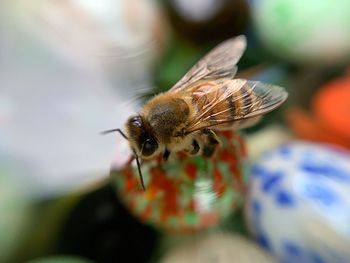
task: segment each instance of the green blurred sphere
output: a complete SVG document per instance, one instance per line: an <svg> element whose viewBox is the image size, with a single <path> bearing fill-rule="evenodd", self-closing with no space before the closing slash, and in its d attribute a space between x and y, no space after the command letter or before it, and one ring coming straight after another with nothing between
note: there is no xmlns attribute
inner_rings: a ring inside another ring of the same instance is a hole
<svg viewBox="0 0 350 263"><path fill-rule="evenodd" d="M349 60L350 54L350 1L346 0L307 0L266 0L264 1L256 1L252 4L254 25L258 35L267 48L277 55L291 62L312 64L319 63L327 65L341 64Z"/></svg>

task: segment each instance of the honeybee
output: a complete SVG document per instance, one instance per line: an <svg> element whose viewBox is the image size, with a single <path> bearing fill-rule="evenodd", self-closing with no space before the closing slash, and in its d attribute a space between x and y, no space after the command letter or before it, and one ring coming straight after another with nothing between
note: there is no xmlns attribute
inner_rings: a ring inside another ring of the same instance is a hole
<svg viewBox="0 0 350 263"><path fill-rule="evenodd" d="M127 139L136 159L141 182L144 189L139 159L149 159L159 155L166 161L173 152L185 151L192 155L201 155L211 158L219 144L219 139L214 132L219 130L238 129L248 127L256 123L263 115L279 107L288 98L288 93L281 87L243 79L234 79L237 69L236 65L246 48L246 37L242 35L237 37L227 40L216 47L205 56L196 64L168 91L155 96L146 103L138 114L130 117L125 124L125 133L119 129L105 131L105 133L118 131Z"/></svg>

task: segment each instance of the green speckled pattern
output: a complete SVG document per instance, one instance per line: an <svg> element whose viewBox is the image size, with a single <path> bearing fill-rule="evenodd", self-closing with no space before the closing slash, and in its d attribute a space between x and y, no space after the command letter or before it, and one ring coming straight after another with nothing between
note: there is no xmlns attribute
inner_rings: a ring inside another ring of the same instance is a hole
<svg viewBox="0 0 350 263"><path fill-rule="evenodd" d="M199 156L190 157L182 153L175 155L164 164L159 160L146 161L142 165L142 172L146 187L146 192L141 189L138 173L135 165L127 165L122 169L112 171L111 176L119 195L131 212L145 222L169 231L194 231L216 225L221 219L229 215L242 204L242 195L244 188L244 177L243 172L245 152L242 138L238 134L231 132L219 133L222 145L212 159L205 159Z"/></svg>

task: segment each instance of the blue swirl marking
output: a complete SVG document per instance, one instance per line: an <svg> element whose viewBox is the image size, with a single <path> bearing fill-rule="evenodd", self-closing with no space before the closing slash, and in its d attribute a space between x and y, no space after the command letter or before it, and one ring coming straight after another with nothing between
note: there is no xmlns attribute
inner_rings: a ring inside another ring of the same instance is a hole
<svg viewBox="0 0 350 263"><path fill-rule="evenodd" d="M296 244L294 242L288 241L283 241L282 247L283 245L283 251L287 258L293 257L294 259L297 258L302 257L303 253L301 248Z"/></svg>
<svg viewBox="0 0 350 263"><path fill-rule="evenodd" d="M323 185L310 183L308 183L304 185L304 196L313 200L320 202L322 205L327 206L331 206L336 204L340 202L340 201L337 195L332 190L327 187Z"/></svg>
<svg viewBox="0 0 350 263"><path fill-rule="evenodd" d="M251 167L251 172L253 176L257 177L264 176L265 172L265 171L264 167L258 164L256 164Z"/></svg>
<svg viewBox="0 0 350 263"><path fill-rule="evenodd" d="M291 158L292 152L289 146L290 145L285 144L285 145L280 146L279 151L280 155L286 159L288 159L290 156Z"/></svg>
<svg viewBox="0 0 350 263"><path fill-rule="evenodd" d="M265 178L263 178L263 182L261 186L261 190L266 193L270 192L274 190L274 188L278 187L283 175L281 172L275 172L271 173L265 173Z"/></svg>
<svg viewBox="0 0 350 263"><path fill-rule="evenodd" d="M311 263L326 263L326 261L319 255L313 252L312 251L310 256L311 258L310 262L311 260Z"/></svg>
<svg viewBox="0 0 350 263"><path fill-rule="evenodd" d="M262 211L262 207L260 202L257 200L253 200L252 203L252 210L255 216L256 216L260 215Z"/></svg>
<svg viewBox="0 0 350 263"><path fill-rule="evenodd" d="M291 194L283 190L279 190L275 195L275 199L278 204L282 206L291 206L295 205L295 201Z"/></svg>
<svg viewBox="0 0 350 263"><path fill-rule="evenodd" d="M271 250L271 247L270 242L267 237L267 236L262 233L258 233L256 238L258 243L263 247L268 250Z"/></svg>
<svg viewBox="0 0 350 263"><path fill-rule="evenodd" d="M300 163L300 168L304 171L312 175L318 175L327 177L345 182L350 182L350 171L347 171L339 167L334 166L337 164L323 163L320 162L322 161L313 161L309 160L303 160L301 164Z"/></svg>
<svg viewBox="0 0 350 263"><path fill-rule="evenodd" d="M256 229L259 231L261 230L261 223L262 207L261 203L257 200L255 199L253 200L252 200L250 204L251 208L251 217L248 219L250 222L254 227Z"/></svg>

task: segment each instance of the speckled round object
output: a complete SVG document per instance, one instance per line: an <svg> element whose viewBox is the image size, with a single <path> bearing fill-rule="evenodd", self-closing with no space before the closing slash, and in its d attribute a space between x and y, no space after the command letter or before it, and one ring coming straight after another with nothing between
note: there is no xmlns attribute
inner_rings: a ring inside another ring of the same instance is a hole
<svg viewBox="0 0 350 263"><path fill-rule="evenodd" d="M212 233L208 235L200 237L191 241L185 243L169 252L161 261L163 263L198 263L202 262L239 263L250 263L254 262L265 263L270 263L277 262L273 257L263 250L255 243L248 239L242 236L226 233Z"/></svg>
<svg viewBox="0 0 350 263"><path fill-rule="evenodd" d="M190 157L181 153L173 156L165 163L155 160L142 162L142 171L145 182L146 190L142 190L136 166L128 164L121 168L112 168L111 177L115 184L119 195L131 212L137 216L144 222L149 223L164 230L173 231L197 231L215 225L224 217L228 215L242 204L243 180L243 168L244 151L242 138L237 134L230 132L224 132L219 135L222 144L213 158L205 159L199 156L195 157Z"/></svg>
<svg viewBox="0 0 350 263"><path fill-rule="evenodd" d="M254 164L252 168L246 207L247 222L252 232L261 245L270 250L283 262L347 262L350 257L350 152L333 146L298 141L283 145L262 155Z"/></svg>
<svg viewBox="0 0 350 263"><path fill-rule="evenodd" d="M266 0L264 1L252 1L253 16L252 16L257 33L260 38L272 52L292 62L307 63L337 64L349 60L350 52L350 29L349 25L350 19L350 1L346 0L340 0L336 1L328 0L324 0L320 1L316 0Z"/></svg>

